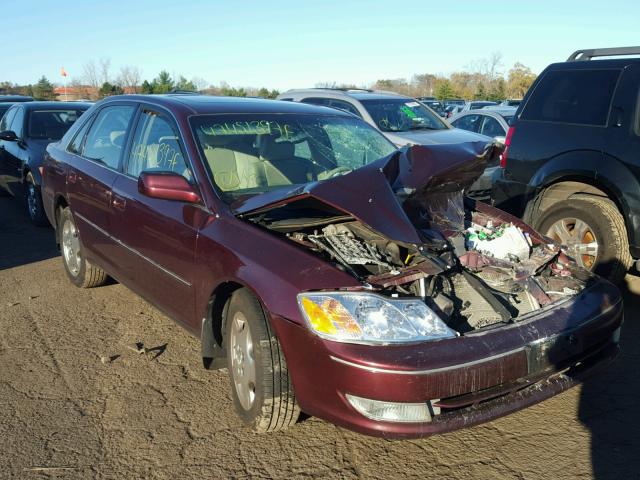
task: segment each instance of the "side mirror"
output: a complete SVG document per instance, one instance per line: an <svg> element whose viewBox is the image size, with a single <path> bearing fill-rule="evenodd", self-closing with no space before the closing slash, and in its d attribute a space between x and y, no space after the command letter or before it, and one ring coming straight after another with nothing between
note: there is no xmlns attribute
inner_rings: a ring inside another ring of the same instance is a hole
<svg viewBox="0 0 640 480"><path fill-rule="evenodd" d="M0 140L9 141L13 142L18 140L18 138L15 133L14 131L8 130L0 132Z"/></svg>
<svg viewBox="0 0 640 480"><path fill-rule="evenodd" d="M493 138L495 139L494 140L499 143L503 145L504 145L506 141L506 137L504 136L497 136Z"/></svg>
<svg viewBox="0 0 640 480"><path fill-rule="evenodd" d="M138 179L138 191L144 195L153 198L178 201L193 203L198 203L201 201L200 197L193 186L183 176L170 172L142 172Z"/></svg>

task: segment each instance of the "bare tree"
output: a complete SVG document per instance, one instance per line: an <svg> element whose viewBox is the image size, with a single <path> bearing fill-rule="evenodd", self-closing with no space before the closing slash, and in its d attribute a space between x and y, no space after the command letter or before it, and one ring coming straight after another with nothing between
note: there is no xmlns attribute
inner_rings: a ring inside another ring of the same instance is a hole
<svg viewBox="0 0 640 480"><path fill-rule="evenodd" d="M125 91L127 93L138 93L140 84L141 76L141 70L136 66L132 66L126 65L121 68L118 77L117 82Z"/></svg>
<svg viewBox="0 0 640 480"><path fill-rule="evenodd" d="M87 85L96 89L100 88L98 69L96 66L95 62L92 60L83 65L83 72L82 79Z"/></svg>
<svg viewBox="0 0 640 480"><path fill-rule="evenodd" d="M500 70L503 65L502 60L502 54L498 51L494 52L485 60L486 64L486 73L489 77L490 80L494 80L497 76L502 76L502 72Z"/></svg>
<svg viewBox="0 0 640 480"><path fill-rule="evenodd" d="M204 78L200 77L192 77L191 82L199 92L204 90L209 86L209 82L207 82Z"/></svg>
<svg viewBox="0 0 640 480"><path fill-rule="evenodd" d="M110 72L111 60L108 58L101 58L99 62L99 70L100 76L99 78L101 85L105 83L110 82Z"/></svg>

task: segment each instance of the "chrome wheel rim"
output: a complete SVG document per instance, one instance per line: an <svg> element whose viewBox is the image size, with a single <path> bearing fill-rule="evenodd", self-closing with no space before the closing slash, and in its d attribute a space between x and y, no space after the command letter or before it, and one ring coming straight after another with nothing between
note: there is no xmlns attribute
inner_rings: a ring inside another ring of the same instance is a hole
<svg viewBox="0 0 640 480"><path fill-rule="evenodd" d="M588 269L592 269L596 263L599 247L597 240L592 228L585 222L581 219L568 217L561 219L552 224L546 233L546 235L562 244L567 253L572 256L581 267Z"/></svg>
<svg viewBox="0 0 640 480"><path fill-rule="evenodd" d="M36 218L37 214L38 207L37 198L37 194L35 186L33 183L29 183L27 191L27 203L29 214L32 218Z"/></svg>
<svg viewBox="0 0 640 480"><path fill-rule="evenodd" d="M68 270L74 277L77 276L80 270L81 261L80 252L80 244L77 230L74 224L71 220L67 219L64 223L62 233L62 247L64 260Z"/></svg>
<svg viewBox="0 0 640 480"><path fill-rule="evenodd" d="M230 341L230 348L232 375L235 391L242 407L246 410L250 410L254 403L256 395L255 392L256 372L252 337L246 317L242 312L236 312L233 317L231 324Z"/></svg>

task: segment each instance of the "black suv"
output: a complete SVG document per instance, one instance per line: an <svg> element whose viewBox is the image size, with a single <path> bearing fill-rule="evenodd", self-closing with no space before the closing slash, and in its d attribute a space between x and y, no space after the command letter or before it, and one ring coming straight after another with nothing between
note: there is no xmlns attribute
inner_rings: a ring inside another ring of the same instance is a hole
<svg viewBox="0 0 640 480"><path fill-rule="evenodd" d="M503 172L494 183L492 195L495 205L519 216L543 233L565 245L579 264L615 281L622 279L635 258L640 256L640 58L613 58L593 60L597 57L617 57L640 54L640 47L577 50L566 62L552 64L543 71L530 89L519 107L506 139L506 149L501 161Z"/></svg>

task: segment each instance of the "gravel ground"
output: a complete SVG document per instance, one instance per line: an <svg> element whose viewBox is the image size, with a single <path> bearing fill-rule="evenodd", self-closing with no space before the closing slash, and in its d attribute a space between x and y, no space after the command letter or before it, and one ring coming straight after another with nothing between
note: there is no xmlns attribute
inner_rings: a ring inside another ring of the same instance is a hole
<svg viewBox="0 0 640 480"><path fill-rule="evenodd" d="M627 320L623 331L623 352L616 363L583 385L527 410L475 428L415 441L393 441L364 437L311 417L285 432L258 436L245 429L234 415L226 373L202 370L198 341L123 286L116 284L90 290L75 289L66 280L50 229L29 226L16 200L0 197L0 478L126 479L279 478L564 479L640 479L640 415L638 408L640 358L639 335L640 278L628 276L625 291ZM134 351L137 341L155 350L141 355Z"/></svg>

